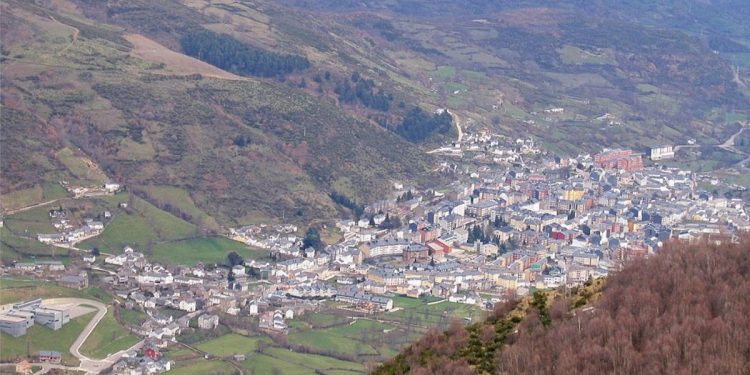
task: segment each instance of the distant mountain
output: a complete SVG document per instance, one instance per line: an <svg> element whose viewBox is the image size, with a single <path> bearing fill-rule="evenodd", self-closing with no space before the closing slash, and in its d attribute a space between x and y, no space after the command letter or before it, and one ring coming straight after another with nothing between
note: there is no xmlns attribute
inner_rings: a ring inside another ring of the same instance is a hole
<svg viewBox="0 0 750 375"><path fill-rule="evenodd" d="M657 373L724 374L746 374L750 369L750 282L750 242L746 239L742 244L724 245L669 245L656 256L630 264L603 283L599 280L581 289L537 292L533 297L498 305L485 322L472 324L465 328L455 324L448 332L432 332L377 369L374 374L474 374L481 373L518 374L653 374Z"/></svg>

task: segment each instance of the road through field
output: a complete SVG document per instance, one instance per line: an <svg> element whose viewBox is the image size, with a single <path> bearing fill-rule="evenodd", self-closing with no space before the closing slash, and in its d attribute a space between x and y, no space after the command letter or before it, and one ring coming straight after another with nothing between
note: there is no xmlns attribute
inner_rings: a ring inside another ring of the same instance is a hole
<svg viewBox="0 0 750 375"><path fill-rule="evenodd" d="M90 358L80 352L82 346L97 326L107 313L107 306L100 302L88 299L72 298L55 298L53 299L47 299L43 301L43 306L64 305L87 305L92 306L97 309L97 313L87 325L75 341L70 348L70 353L80 360L79 370L86 372L88 374L98 374L118 361L123 355L129 351L137 349L143 345L143 340L129 348L113 354L104 359L100 360Z"/></svg>

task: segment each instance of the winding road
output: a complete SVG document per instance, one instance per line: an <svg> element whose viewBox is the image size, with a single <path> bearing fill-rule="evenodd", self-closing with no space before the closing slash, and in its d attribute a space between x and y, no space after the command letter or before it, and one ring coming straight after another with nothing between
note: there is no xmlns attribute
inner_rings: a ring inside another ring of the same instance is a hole
<svg viewBox="0 0 750 375"><path fill-rule="evenodd" d="M747 157L729 167L721 168L725 169L736 166L742 168L745 164L750 163L750 154L736 148L735 143L735 139L746 130L750 129L750 123L741 123L741 128L726 139L723 143L719 144L711 145L705 145L706 146L713 146L734 153L745 156ZM677 145L673 148L675 153L684 148L696 148L700 147L704 145L696 144L685 144L683 145Z"/></svg>
<svg viewBox="0 0 750 375"><path fill-rule="evenodd" d="M55 369L83 371L87 374L98 374L111 366L115 363L126 353L130 351L139 349L143 345L144 341L142 340L129 348L110 355L102 360L93 359L81 353L81 348L94 330L107 313L107 306L100 302L88 299L74 298L54 298L43 300L42 306L77 306L84 305L94 307L97 311L96 315L92 318L71 346L69 350L73 356L79 359L80 363L78 367L60 365L45 363L32 363L43 368L35 374L43 374ZM15 364L3 364L4 367L10 365L15 366Z"/></svg>

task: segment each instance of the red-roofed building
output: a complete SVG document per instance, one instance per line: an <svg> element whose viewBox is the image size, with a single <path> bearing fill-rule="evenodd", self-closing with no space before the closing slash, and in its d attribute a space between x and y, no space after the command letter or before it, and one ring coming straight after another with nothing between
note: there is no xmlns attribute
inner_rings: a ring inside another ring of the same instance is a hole
<svg viewBox="0 0 750 375"><path fill-rule="evenodd" d="M594 156L594 161L597 166L607 169L615 169L629 171L638 171L643 170L643 163L641 154L633 152L632 150L624 150L620 149L610 150L606 149L602 152Z"/></svg>

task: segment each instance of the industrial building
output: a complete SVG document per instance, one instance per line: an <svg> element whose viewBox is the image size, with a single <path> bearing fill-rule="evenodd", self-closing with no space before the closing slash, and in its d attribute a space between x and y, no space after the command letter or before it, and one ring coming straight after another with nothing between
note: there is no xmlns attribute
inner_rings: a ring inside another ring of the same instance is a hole
<svg viewBox="0 0 750 375"><path fill-rule="evenodd" d="M48 308L37 307L34 311L34 319L35 323L42 325L53 330L57 330L61 328L65 324L69 322L70 318L68 311Z"/></svg>
<svg viewBox="0 0 750 375"><path fill-rule="evenodd" d="M69 311L41 306L42 299L36 299L13 305L11 309L6 311L0 312L0 330L15 337L22 336L26 334L27 329L36 323L53 330L57 330L70 321Z"/></svg>
<svg viewBox="0 0 750 375"><path fill-rule="evenodd" d="M7 333L14 337L17 337L25 335L30 322L33 326L33 319L31 320L21 317L6 314L2 314L0 317L0 331Z"/></svg>

